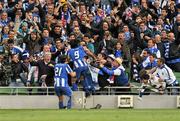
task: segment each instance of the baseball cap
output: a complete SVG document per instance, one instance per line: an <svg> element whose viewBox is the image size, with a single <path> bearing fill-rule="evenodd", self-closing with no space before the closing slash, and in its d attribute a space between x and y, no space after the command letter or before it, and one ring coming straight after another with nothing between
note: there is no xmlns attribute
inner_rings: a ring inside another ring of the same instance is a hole
<svg viewBox="0 0 180 121"><path fill-rule="evenodd" d="M116 59L114 55L112 54L111 54L107 56L113 60L115 60Z"/></svg>
<svg viewBox="0 0 180 121"><path fill-rule="evenodd" d="M22 60L24 60L29 59L29 55L30 56L28 52L26 51L24 51L22 55Z"/></svg>

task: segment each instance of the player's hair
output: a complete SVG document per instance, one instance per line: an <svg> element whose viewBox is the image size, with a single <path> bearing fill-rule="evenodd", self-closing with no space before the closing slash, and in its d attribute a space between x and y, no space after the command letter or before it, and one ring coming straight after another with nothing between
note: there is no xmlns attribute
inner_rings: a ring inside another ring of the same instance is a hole
<svg viewBox="0 0 180 121"><path fill-rule="evenodd" d="M165 63L165 59L163 58L157 58L161 61L159 62L162 62L163 65Z"/></svg>
<svg viewBox="0 0 180 121"><path fill-rule="evenodd" d="M65 55L60 55L58 59L58 62L63 63L65 63L67 59L67 56Z"/></svg>
<svg viewBox="0 0 180 121"><path fill-rule="evenodd" d="M76 37L76 39L72 41L70 41L71 48L77 48L79 45L79 41Z"/></svg>
<svg viewBox="0 0 180 121"><path fill-rule="evenodd" d="M141 79L143 80L147 80L151 77L147 74L145 74L141 76Z"/></svg>

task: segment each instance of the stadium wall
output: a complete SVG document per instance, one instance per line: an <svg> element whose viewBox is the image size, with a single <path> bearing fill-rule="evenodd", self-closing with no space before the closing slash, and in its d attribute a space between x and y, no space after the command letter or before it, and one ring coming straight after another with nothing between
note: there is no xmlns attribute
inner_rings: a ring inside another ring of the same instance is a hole
<svg viewBox="0 0 180 121"><path fill-rule="evenodd" d="M0 96L0 109L57 109L58 107L58 98L55 96L43 95L45 96L31 96L10 95L6 96ZM95 107L97 104L101 104L103 109L109 109L118 108L118 96L116 95L100 95L92 96L88 98L85 99L84 94L84 92L75 92L73 95L73 108L79 109L83 108L87 108L87 109ZM170 109L177 108L177 96L161 95L151 95L147 96L143 96L143 99L140 101L137 96L131 96L133 99L133 104L132 108L139 109L155 109L153 108L160 109L158 108L164 109L162 108Z"/></svg>

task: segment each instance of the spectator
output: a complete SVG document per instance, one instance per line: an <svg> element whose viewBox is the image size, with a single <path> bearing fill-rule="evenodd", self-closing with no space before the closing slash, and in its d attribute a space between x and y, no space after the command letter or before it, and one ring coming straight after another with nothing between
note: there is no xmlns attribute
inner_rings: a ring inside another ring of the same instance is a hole
<svg viewBox="0 0 180 121"><path fill-rule="evenodd" d="M156 46L155 48L155 40L151 39L149 39L147 45L148 43L148 49L151 54L155 54L157 58L160 58L161 57L161 53L160 52L157 48Z"/></svg>
<svg viewBox="0 0 180 121"><path fill-rule="evenodd" d="M1 38L1 42L3 43L8 40L9 27L8 26L4 26L2 29L1 35L2 33Z"/></svg>
<svg viewBox="0 0 180 121"><path fill-rule="evenodd" d="M114 44L115 41L112 37L111 33L109 31L105 31L104 34L103 40L99 42L99 44L98 48L97 53L101 53L100 52L108 54L112 54L114 50L113 50L112 46L113 48Z"/></svg>
<svg viewBox="0 0 180 121"><path fill-rule="evenodd" d="M41 40L42 41L40 41L42 45L45 45L49 43L53 44L53 38L51 38L49 34L49 30L48 29L44 29L42 33Z"/></svg>
<svg viewBox="0 0 180 121"><path fill-rule="evenodd" d="M8 50L9 48L8 52L9 50L11 54L19 54L19 56L20 58L24 50L18 46L15 46L14 44L14 40L10 39L8 41Z"/></svg>
<svg viewBox="0 0 180 121"><path fill-rule="evenodd" d="M179 13L176 17L176 21L173 27L173 31L176 39L177 40L177 44L180 44L180 39L178 38L179 36L177 35L180 35L179 32L180 34L180 15Z"/></svg>
<svg viewBox="0 0 180 121"><path fill-rule="evenodd" d="M7 26L9 24L10 20L10 18L8 18L8 16L7 11L6 13L5 11L1 13L0 24L1 27Z"/></svg>
<svg viewBox="0 0 180 121"><path fill-rule="evenodd" d="M125 40L126 42L130 41L131 37L131 34L127 25L124 25L123 30L123 31L125 35Z"/></svg>
<svg viewBox="0 0 180 121"><path fill-rule="evenodd" d="M164 44L163 44L161 36L158 34L154 36L156 37L154 38L157 48L160 52L160 54L163 58L164 56Z"/></svg>
<svg viewBox="0 0 180 121"><path fill-rule="evenodd" d="M109 86L110 84L111 83L107 80L109 77L109 75L103 71L101 70L99 70L98 75L98 83L100 87L100 91L101 89L102 91L107 89L104 89L105 86ZM110 57L106 57L108 56L104 53L99 53L97 57L96 65L93 66L98 67L100 63L102 63L108 67L111 68L111 64L108 60L110 59Z"/></svg>
<svg viewBox="0 0 180 121"><path fill-rule="evenodd" d="M11 83L9 85L9 86L16 87L20 87L25 86L23 85L27 82L23 82L24 80L22 75L25 71L26 74L25 74L27 77L28 69L24 64L20 62L19 57L18 55L12 55L12 60L11 58L12 62L12 66L11 64L12 68L12 70Z"/></svg>
<svg viewBox="0 0 180 121"><path fill-rule="evenodd" d="M61 38L62 34L62 32L61 27L56 25L56 27L55 25L53 29L50 33L50 35L53 39L54 40L58 39L56 38Z"/></svg>
<svg viewBox="0 0 180 121"><path fill-rule="evenodd" d="M170 66L171 69L172 67L175 71L180 72L180 67L179 69L180 62L179 58L180 56L180 52L179 54L180 50L178 42L178 38L177 41L174 36L174 33L170 32L168 35L168 42L165 43L165 58L167 62L168 66Z"/></svg>
<svg viewBox="0 0 180 121"><path fill-rule="evenodd" d="M29 52L31 56L37 53L40 53L40 50L42 46L41 45L39 32L38 34L37 30L33 30L33 31L25 36L23 41L26 45L26 46L25 50L29 50Z"/></svg>
<svg viewBox="0 0 180 121"><path fill-rule="evenodd" d="M141 81L139 73L142 68L141 67L141 60L142 62L140 55L138 53L134 53L132 56L131 69L131 79L134 80L136 81L134 82L140 82Z"/></svg>
<svg viewBox="0 0 180 121"><path fill-rule="evenodd" d="M33 59L29 60L32 62L30 62L31 66L37 66L39 71L38 76L39 82L39 86L47 87L48 86L53 86L53 77L54 73L53 72L54 68L54 64L56 64L52 61L51 60L51 53L49 52L45 52L43 56L43 60L38 60L37 62L32 60Z"/></svg>
<svg viewBox="0 0 180 121"><path fill-rule="evenodd" d="M127 75L126 77L125 69L122 65L122 59L120 58L114 58L113 63L112 61L112 66L113 66L112 70L108 69L102 64L100 64L100 66L101 70L102 70L108 74L109 75L113 77L110 79L113 79L115 85L118 86L129 86L128 79Z"/></svg>
<svg viewBox="0 0 180 121"><path fill-rule="evenodd" d="M82 40L83 36L84 36L81 32L79 26L75 26L73 29L73 33L74 33L77 39Z"/></svg>
<svg viewBox="0 0 180 121"><path fill-rule="evenodd" d="M121 42L120 43L122 46L122 50L124 53L122 58L125 60L128 60L126 61L130 62L131 58L129 46L127 44L125 40L125 36L123 32L120 32L118 35L117 42Z"/></svg>
<svg viewBox="0 0 180 121"><path fill-rule="evenodd" d="M172 69L169 68L165 63L165 59L161 58L160 57L157 61L157 68L155 68L155 72L153 74L159 77L159 82L166 82L167 87L179 86L179 85L178 81L177 81L175 76L172 70ZM169 93L176 94L177 94L178 89L177 91L177 89L172 89L172 92Z"/></svg>
<svg viewBox="0 0 180 121"><path fill-rule="evenodd" d="M144 69L148 70L153 68L157 66L157 63L156 56L157 55L153 54L150 53L147 59L143 62L142 63L143 69Z"/></svg>
<svg viewBox="0 0 180 121"><path fill-rule="evenodd" d="M66 51L67 48L65 44L66 43L63 43L61 39L56 39L55 42L56 40L55 47L55 51L54 58L51 59L55 59L55 62L58 63L58 57L61 55L67 55L67 49Z"/></svg>
<svg viewBox="0 0 180 121"><path fill-rule="evenodd" d="M117 42L115 48L115 53L114 54L116 58L119 57L121 58L123 53L122 51L122 47L120 42Z"/></svg>
<svg viewBox="0 0 180 121"><path fill-rule="evenodd" d="M85 34L83 38L83 40L86 44L87 48L93 53L95 52L93 42L92 44L93 41L90 36L89 34Z"/></svg>
<svg viewBox="0 0 180 121"><path fill-rule="evenodd" d="M145 95L149 95L151 91L162 94L164 94L164 92L166 88L166 83L162 81L159 81L159 78L156 76L148 74L145 72L141 77L142 83L141 88L140 90L138 99L141 100L142 100L142 96Z"/></svg>

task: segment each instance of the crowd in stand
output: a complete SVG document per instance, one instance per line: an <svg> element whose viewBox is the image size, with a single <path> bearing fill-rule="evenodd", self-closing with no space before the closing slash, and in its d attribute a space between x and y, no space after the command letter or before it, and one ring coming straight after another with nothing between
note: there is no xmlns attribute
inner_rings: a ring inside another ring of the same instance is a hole
<svg viewBox="0 0 180 121"><path fill-rule="evenodd" d="M54 85L54 68L55 64L59 63L60 56L67 55L67 62L76 73L76 79L69 76L69 83L75 92L80 83L83 87L84 91L88 94L93 93L98 85L102 91L105 86L131 86L129 80L141 83L144 89L149 85L154 87L162 94L167 86L179 86L178 82L173 72L180 72L180 0L0 0L0 85L13 86L41 86L45 87ZM130 74L127 74L126 68L130 69Z"/></svg>

